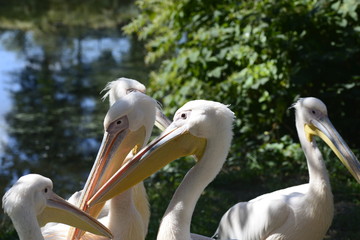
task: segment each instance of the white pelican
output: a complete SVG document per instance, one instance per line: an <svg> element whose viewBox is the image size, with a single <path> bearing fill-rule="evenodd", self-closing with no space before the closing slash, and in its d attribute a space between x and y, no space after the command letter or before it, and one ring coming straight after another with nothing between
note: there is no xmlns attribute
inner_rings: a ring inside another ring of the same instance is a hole
<svg viewBox="0 0 360 240"><path fill-rule="evenodd" d="M145 94L147 88L141 83L136 80L122 77L114 81L108 82L106 86L102 91L107 91L102 98L104 101L108 96L109 100L110 107L120 99L130 93L135 92L140 92ZM84 188L79 194L74 193L78 196L74 196L74 200L81 209L87 211L87 207L85 203L88 196L91 196L96 189L91 190L90 188L93 188L95 183L94 181L96 169L100 160L99 157L100 152L104 151L106 144L105 142L107 134L105 125L105 121L104 123L105 131L102 143L97 156ZM140 207L142 209L144 208L140 206L148 206L148 201L144 187L140 185L134 186L134 188L144 189L143 191L135 191L135 193L144 193L134 199L139 199ZM70 233L71 239L81 236L84 232L73 229ZM98 209L94 209L89 212L91 216L97 217L103 207L98 205ZM149 209L144 211L144 219L149 218L147 215L149 215ZM119 159L120 165L123 159ZM106 217L108 214L108 209L105 215ZM113 114L115 118L117 114ZM79 196L81 198L76 198ZM121 115L121 112L118 113ZM75 230L75 232L72 231Z"/></svg>
<svg viewBox="0 0 360 240"><path fill-rule="evenodd" d="M243 240L268 239L315 240L323 239L332 222L334 207L330 183L324 161L315 141L314 136L318 136L324 140L332 149L358 182L360 182L360 166L356 158L328 119L326 106L319 99L313 98L304 98L297 101L293 106L296 111L296 126L301 145L306 157L309 171L309 183L280 190L260 196L248 202L241 202L235 205L225 213L220 222L216 235L216 239L239 239Z"/></svg>
<svg viewBox="0 0 360 240"><path fill-rule="evenodd" d="M112 104L105 118L104 123L105 132L101 146L96 160L84 189L80 204L80 208L88 213L92 216L97 217L104 205L99 205L89 209L85 203L121 166L128 159L145 145L150 137L156 116L164 117L164 115L156 115L156 110L158 106L156 101L139 91L132 89L128 94L120 98ZM105 223L113 233L115 239L125 239L142 240L146 237L150 214L149 206L145 189L143 183L139 183L131 189L113 199L110 208L109 215ZM77 239L83 235L83 232L79 230L72 230L69 234L70 239ZM112 97L112 91L109 94L112 100L117 99ZM164 124L164 120L157 118ZM111 87L110 92L115 88Z"/></svg>
<svg viewBox="0 0 360 240"><path fill-rule="evenodd" d="M49 222L58 222L68 224L106 237L111 239L112 236L109 230L95 219L80 210L67 202L53 192L53 185L51 180L38 174L30 174L20 177L17 182L7 191L3 197L3 204L4 212L8 214L12 221L20 239L23 240L37 240L44 239L39 228Z"/></svg>
<svg viewBox="0 0 360 240"><path fill-rule="evenodd" d="M232 129L234 114L225 105L216 102L201 100L195 100L187 103L176 112L173 123L166 129L160 137L156 139L136 155L132 160L127 163L89 200L88 204L93 205L109 199L152 174L171 161L183 156L194 155L198 160L195 166L189 170L173 196L171 201L165 213L160 226L157 239L160 240L170 240L209 239L198 235L191 235L190 230L190 225L192 216L196 203L205 187L211 182L220 170L226 158L231 144L232 136Z"/></svg>

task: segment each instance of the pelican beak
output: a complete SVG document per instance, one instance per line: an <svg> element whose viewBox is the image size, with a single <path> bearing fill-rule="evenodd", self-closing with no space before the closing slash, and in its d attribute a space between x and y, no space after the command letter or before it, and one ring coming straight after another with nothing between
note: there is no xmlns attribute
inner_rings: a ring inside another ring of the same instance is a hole
<svg viewBox="0 0 360 240"><path fill-rule="evenodd" d="M180 127L173 127L170 125L160 136L143 149L112 176L110 180L105 184L101 188L88 202L89 207L106 201L119 194L125 191L134 185L148 177L172 161L184 156L195 155L197 159L201 159L208 141L204 138L196 137L190 133L186 126Z"/></svg>
<svg viewBox="0 0 360 240"><path fill-rule="evenodd" d="M40 226L44 226L48 222L57 222L62 223L76 227L89 232L109 238L113 238L111 232L103 225L98 221L86 213L77 208L60 197L54 193L52 193L49 199L47 199L46 207L41 214L37 216L38 221Z"/></svg>
<svg viewBox="0 0 360 240"><path fill-rule="evenodd" d="M305 124L305 130L306 138L311 142L313 135L319 136L334 152L337 156L350 172L359 184L360 182L360 165L359 161L336 130L328 118L325 118L320 120L312 120L310 124Z"/></svg>
<svg viewBox="0 0 360 240"><path fill-rule="evenodd" d="M111 131L106 131L96 159L86 185L84 189L84 194L80 205L83 210L87 209L86 203L93 194L98 191L101 186L121 167L128 154L133 151L136 153L137 149L140 149L144 142L146 131L144 126L140 128L136 131L130 131L128 127L128 121L126 117L122 120L127 123L124 123L125 127L120 131L115 132ZM97 217L101 209L95 214L94 212L89 212L91 216Z"/></svg>
<svg viewBox="0 0 360 240"><path fill-rule="evenodd" d="M89 179L89 189L85 189L85 191L88 190L87 195L91 196L96 191L122 166L124 161L129 153L135 153L143 146L146 134L145 126L143 126L135 131L131 131L127 127L119 132L106 131L104 135L102 143L100 147L99 152L94 164L94 172L90 172L92 173Z"/></svg>
<svg viewBox="0 0 360 240"><path fill-rule="evenodd" d="M145 126L140 127L137 131L130 131L128 120L125 115L121 120L123 124L122 128L115 131L110 128L106 129L103 138L100 148L92 169L85 185L83 193L78 204L79 208L95 218L99 215L105 203L96 206L92 208L88 208L87 202L100 188L104 184L108 181L111 176L121 167L126 160L127 156L131 156L134 154L143 146L146 134L146 130ZM77 239L84 233L76 229L71 229L68 235L70 239Z"/></svg>
<svg viewBox="0 0 360 240"><path fill-rule="evenodd" d="M171 122L164 114L161 110L160 107L157 107L156 110L156 116L155 125L162 131L164 131L171 123Z"/></svg>

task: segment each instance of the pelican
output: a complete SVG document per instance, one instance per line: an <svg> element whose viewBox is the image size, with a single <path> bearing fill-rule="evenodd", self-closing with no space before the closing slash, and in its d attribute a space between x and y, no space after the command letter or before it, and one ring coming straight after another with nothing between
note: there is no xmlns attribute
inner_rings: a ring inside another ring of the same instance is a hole
<svg viewBox="0 0 360 240"><path fill-rule="evenodd" d="M64 200L53 192L53 184L50 179L37 174L29 174L19 178L17 182L6 192L2 199L3 203L4 212L9 215L19 236L20 240L37 240L44 239L39 228L49 222L58 222L68 224L96 234L112 238L112 236L109 230L95 219Z"/></svg>
<svg viewBox="0 0 360 240"><path fill-rule="evenodd" d="M213 180L220 170L228 154L232 138L232 129L234 114L225 105L215 102L203 100L197 100L188 102L176 112L173 123L166 129L160 137L155 140L142 150L113 175L107 183L103 185L97 193L89 200L88 204L92 206L112 198L138 182L149 176L170 162L180 157L193 155L197 160L196 165L189 170L173 196L161 222L157 238L159 240L178 240L201 239L211 239L190 233L190 225L192 216L196 203L206 186Z"/></svg>
<svg viewBox="0 0 360 240"><path fill-rule="evenodd" d="M309 174L309 183L280 190L260 196L248 202L241 202L235 205L226 212L223 216L216 232L217 239L239 239L243 240L268 239L314 240L323 239L332 222L334 209L332 192L328 175L321 153L317 146L314 136L318 136L326 142L359 183L360 181L360 166L358 160L335 129L328 118L327 113L327 109L324 103L318 99L310 97L298 100L293 106L296 112L296 127L302 148L306 156Z"/></svg>
<svg viewBox="0 0 360 240"><path fill-rule="evenodd" d="M109 96L111 106L105 118L104 123L105 132L101 146L98 155L84 189L80 202L80 208L88 213L92 216L97 217L103 206L103 204L90 209L85 204L88 200L110 176L114 174L124 162L145 145L150 137L155 118L159 125L164 127L169 125L169 121L162 113L156 101L144 94L145 88L141 83L131 79L121 78L116 81L109 83L105 89L109 91L105 95L105 97ZM139 183L128 191L118 196L111 201L110 209L105 224L112 230L115 239L129 239L140 240L145 239L147 231L150 215L149 205L145 189L143 183ZM82 231L72 229L69 233L69 239L77 239L84 234ZM118 126L119 121L122 125Z"/></svg>

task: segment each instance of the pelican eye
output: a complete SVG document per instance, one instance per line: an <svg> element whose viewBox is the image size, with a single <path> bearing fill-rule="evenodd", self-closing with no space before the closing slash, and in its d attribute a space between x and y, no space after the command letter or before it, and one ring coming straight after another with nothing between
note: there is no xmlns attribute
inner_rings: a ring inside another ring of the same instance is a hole
<svg viewBox="0 0 360 240"><path fill-rule="evenodd" d="M187 118L187 114L186 113L182 113L180 117L183 119L186 119Z"/></svg>
<svg viewBox="0 0 360 240"><path fill-rule="evenodd" d="M119 125L123 122L120 120L119 120L115 123Z"/></svg>
<svg viewBox="0 0 360 240"><path fill-rule="evenodd" d="M127 89L126 92L128 94L132 92L137 92L137 90L133 88L129 88L131 89Z"/></svg>
<svg viewBox="0 0 360 240"><path fill-rule="evenodd" d="M312 110L312 113L315 114L317 112L314 110Z"/></svg>
<svg viewBox="0 0 360 240"><path fill-rule="evenodd" d="M48 192L48 188L45 188L44 191L46 194Z"/></svg>

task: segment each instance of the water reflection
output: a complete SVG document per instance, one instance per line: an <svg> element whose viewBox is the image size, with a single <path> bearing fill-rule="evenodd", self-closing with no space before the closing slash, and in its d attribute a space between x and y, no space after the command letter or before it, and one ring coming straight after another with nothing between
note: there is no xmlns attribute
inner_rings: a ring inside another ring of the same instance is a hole
<svg viewBox="0 0 360 240"><path fill-rule="evenodd" d="M18 60L19 67L8 76L10 80L5 83L5 87L10 89L9 94L13 106L5 116L7 137L3 143L3 150L0 163L1 197L9 184L20 176L29 172L35 172L53 179L55 191L65 197L83 186L97 152L102 135L102 123L104 115L108 107L108 103L100 100L100 92L108 81L124 76L134 78L143 81L149 69L143 64L143 46L134 40L123 36L118 23L114 22L110 27L99 28L84 24L76 27L63 25L54 27L50 30L38 28L30 29L15 28L2 31L0 44L8 52L15 53Z"/></svg>

